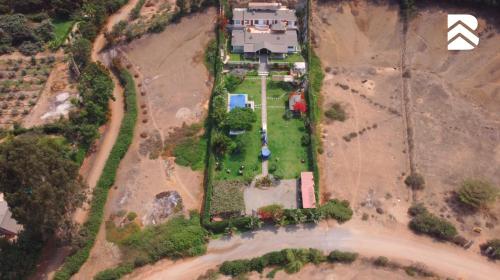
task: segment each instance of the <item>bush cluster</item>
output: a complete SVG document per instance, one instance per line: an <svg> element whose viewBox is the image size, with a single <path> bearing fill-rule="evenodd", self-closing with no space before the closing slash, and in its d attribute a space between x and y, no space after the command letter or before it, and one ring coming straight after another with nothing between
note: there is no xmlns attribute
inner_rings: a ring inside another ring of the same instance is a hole
<svg viewBox="0 0 500 280"><path fill-rule="evenodd" d="M235 277L254 271L261 273L266 267L274 267L283 268L288 273L296 273L307 263L319 264L327 260L334 262L352 263L357 258L357 253L334 251L330 253L327 258L320 250L310 248L308 249L286 249L279 251L274 251L252 259L242 259L231 261L226 261L220 266L219 271L222 274ZM338 259L330 260L330 255L343 255Z"/></svg>
<svg viewBox="0 0 500 280"><path fill-rule="evenodd" d="M328 261L329 261L333 263L339 262L337 263L351 263L355 261L357 259L358 255L357 253L340 251L338 250L333 250L327 257Z"/></svg>
<svg viewBox="0 0 500 280"><path fill-rule="evenodd" d="M118 137L105 164L102 174L98 181L94 190L88 219L84 224L80 233L86 240L79 249L72 255L67 257L61 269L55 274L54 279L59 280L66 279L70 279L72 275L76 273L89 257L90 251L93 246L103 218L104 208L108 193L109 188L114 184L117 169L121 160L125 155L132 141L134 129L137 117L137 109L135 85L132 76L125 70L120 70L120 81L124 87L125 91L126 112L123 118Z"/></svg>
<svg viewBox="0 0 500 280"><path fill-rule="evenodd" d="M490 204L494 202L498 196L498 190L494 186L487 182L479 180L465 180L460 188L457 193L459 201L465 206L475 210L482 208L487 208Z"/></svg>
<svg viewBox="0 0 500 280"><path fill-rule="evenodd" d="M413 217L409 224L410 228L417 233L426 234L435 238L442 240L450 241L457 235L457 231L453 224L443 218L441 218L429 212L426 208L418 204L411 207L408 211Z"/></svg>
<svg viewBox="0 0 500 280"><path fill-rule="evenodd" d="M494 260L500 260L500 239L491 239L493 240L489 240L485 243L480 246L481 252L490 258Z"/></svg>
<svg viewBox="0 0 500 280"><path fill-rule="evenodd" d="M347 116L347 115L344 109L341 105L341 104L337 102L333 104L332 104L330 108L325 112L325 116L329 119L336 121L340 121L342 122L346 120Z"/></svg>

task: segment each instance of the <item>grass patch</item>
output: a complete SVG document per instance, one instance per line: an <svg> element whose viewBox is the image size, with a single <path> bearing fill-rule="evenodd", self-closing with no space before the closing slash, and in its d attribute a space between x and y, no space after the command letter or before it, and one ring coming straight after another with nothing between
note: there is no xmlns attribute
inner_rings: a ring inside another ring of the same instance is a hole
<svg viewBox="0 0 500 280"><path fill-rule="evenodd" d="M272 154L269 162L270 170L275 169L274 174L286 179L297 178L300 174L300 172L308 170L309 166L308 147L302 144L302 138L308 134L303 119L299 118L293 118L286 120L284 117L287 107L288 94L292 89L291 85L284 83L268 82L268 96L274 99L267 99L268 105L267 115L268 121L268 131L269 147Z"/></svg>
<svg viewBox="0 0 500 280"><path fill-rule="evenodd" d="M175 157L175 162L182 166L190 166L194 170L203 170L204 166L205 155L207 147L207 140L203 137L190 137L183 140L178 144L175 147L173 152Z"/></svg>
<svg viewBox="0 0 500 280"><path fill-rule="evenodd" d="M289 54L283 59L276 58L272 58L270 62L272 63L277 62L285 62L292 63L299 62L303 62L305 61L303 57L300 53L292 53L294 54Z"/></svg>
<svg viewBox="0 0 500 280"><path fill-rule="evenodd" d="M54 33L55 37L50 43L49 41L50 48L54 50L59 48L64 42L68 36L71 31L72 27L75 22L76 21L72 20L55 19L51 21L54 26Z"/></svg>
<svg viewBox="0 0 500 280"><path fill-rule="evenodd" d="M70 279L72 275L79 271L79 270L89 257L90 251L93 246L102 221L109 188L114 184L117 169L121 160L125 155L132 141L134 129L137 117L137 109L135 85L132 77L129 72L125 70L121 70L120 75L120 81L124 87L126 109L117 139L104 166L102 174L94 190L88 219L82 227L81 232L86 239L82 246L72 255L66 258L62 267L54 276L54 280Z"/></svg>

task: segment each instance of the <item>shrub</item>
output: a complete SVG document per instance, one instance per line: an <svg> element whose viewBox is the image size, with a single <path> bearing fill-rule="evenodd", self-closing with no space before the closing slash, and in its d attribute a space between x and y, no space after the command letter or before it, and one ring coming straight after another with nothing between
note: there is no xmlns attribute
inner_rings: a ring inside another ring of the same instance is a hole
<svg viewBox="0 0 500 280"><path fill-rule="evenodd" d="M421 203L419 203L412 205L408 210L408 214L412 216L416 216L418 215L427 213L427 210L425 206Z"/></svg>
<svg viewBox="0 0 500 280"><path fill-rule="evenodd" d="M275 222L279 221L283 216L284 214L284 210L282 205L276 204L272 204L270 205L264 206L258 209L258 213L259 217L263 220L271 220Z"/></svg>
<svg viewBox="0 0 500 280"><path fill-rule="evenodd" d="M481 250L482 253L486 255L490 258L496 260L500 260L500 239L494 239L490 240L480 246Z"/></svg>
<svg viewBox="0 0 500 280"><path fill-rule="evenodd" d="M43 49L36 43L25 41L18 47L18 49L22 54L27 56L36 54L37 53Z"/></svg>
<svg viewBox="0 0 500 280"><path fill-rule="evenodd" d="M347 116L347 115L340 103L333 103L330 108L325 112L325 116L330 119L336 121L340 121L342 122L346 120Z"/></svg>
<svg viewBox="0 0 500 280"><path fill-rule="evenodd" d="M98 273L94 276L94 280L117 280L121 278L125 275L132 272L134 267L132 264L124 264L117 267L109 269L104 270Z"/></svg>
<svg viewBox="0 0 500 280"><path fill-rule="evenodd" d="M204 163L206 152L206 146L207 142L204 138L194 137L189 137L176 144L173 151L175 158L175 162L180 165L185 166L190 166L194 170L202 169Z"/></svg>
<svg viewBox="0 0 500 280"><path fill-rule="evenodd" d="M407 186L412 188L414 190L422 190L425 186L425 182L423 176L418 173L412 173L406 177L404 182Z"/></svg>
<svg viewBox="0 0 500 280"><path fill-rule="evenodd" d="M376 258L373 262L373 263L375 266L384 267L388 265L389 261L387 257L384 256L380 256Z"/></svg>
<svg viewBox="0 0 500 280"><path fill-rule="evenodd" d="M211 203L212 207L210 213L213 215L217 215L236 216L242 214L240 213L244 211L243 184L237 181L220 181L214 183L213 188L214 193L211 198Z"/></svg>
<svg viewBox="0 0 500 280"><path fill-rule="evenodd" d="M329 254L327 258L328 260L329 261L333 263L337 262L344 263L351 263L355 261L357 259L358 255L357 253L351 252L345 252L337 250L334 250Z"/></svg>
<svg viewBox="0 0 500 280"><path fill-rule="evenodd" d="M136 219L137 215L137 213L133 212L129 212L127 215L127 220L132 221Z"/></svg>
<svg viewBox="0 0 500 280"><path fill-rule="evenodd" d="M250 261L248 260L235 260L233 261L225 261L221 266L219 269L220 272L225 275L237 276L244 273L250 272Z"/></svg>
<svg viewBox="0 0 500 280"><path fill-rule="evenodd" d="M301 144L304 146L308 146L310 144L311 140L311 138L309 134L304 134L301 139Z"/></svg>
<svg viewBox="0 0 500 280"><path fill-rule="evenodd" d="M229 92L233 92L239 84L241 84L243 80L242 78L234 75L228 74L225 79L225 84L226 88Z"/></svg>
<svg viewBox="0 0 500 280"><path fill-rule="evenodd" d="M254 122L256 121L257 117L255 113L252 109L248 108L235 108L228 113L226 117L225 123L230 130L251 130Z"/></svg>
<svg viewBox="0 0 500 280"><path fill-rule="evenodd" d="M498 190L489 183L484 181L476 180L465 180L462 185L458 191L458 198L461 203L466 206L475 209L486 208L490 203L494 202L498 195Z"/></svg>
<svg viewBox="0 0 500 280"><path fill-rule="evenodd" d="M446 219L440 218L430 213L426 212L416 216L411 220L409 225L412 230L418 233L426 234L441 240L450 240L457 235L457 231L455 227L449 222Z"/></svg>
<svg viewBox="0 0 500 280"><path fill-rule="evenodd" d="M353 212L347 200L340 201L336 199L334 199L329 201L320 207L320 210L322 214L325 218L333 218L337 220L338 222L342 223L347 221L351 219Z"/></svg>
<svg viewBox="0 0 500 280"><path fill-rule="evenodd" d="M183 216L175 217L163 224L156 225L147 227L143 230L132 234L127 238L121 242L121 246L127 253L127 257L132 258L133 261L136 256L148 256L151 261L156 261L164 257L175 259L186 257L202 255L206 252L206 246L208 233L201 225L198 213L191 213L191 217L186 220Z"/></svg>

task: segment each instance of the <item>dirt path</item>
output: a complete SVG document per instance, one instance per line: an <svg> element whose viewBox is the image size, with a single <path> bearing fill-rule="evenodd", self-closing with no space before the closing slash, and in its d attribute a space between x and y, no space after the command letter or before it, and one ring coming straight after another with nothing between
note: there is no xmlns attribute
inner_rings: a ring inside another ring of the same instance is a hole
<svg viewBox="0 0 500 280"><path fill-rule="evenodd" d="M489 262L484 258L469 251L465 251L460 248L441 243L434 242L428 238L416 236L408 237L402 237L397 233L403 229L392 230L367 228L367 225L350 223L343 225L329 224L325 222L315 227L299 228L288 227L277 230L271 227L256 232L234 237L230 239L220 239L209 242L208 254L201 257L175 263L171 261L160 261L155 265L142 268L124 279L194 279L201 274L226 260L255 257L271 251L293 247L316 248L328 251L335 249L352 250L368 257L383 255L393 260L406 260L423 263L429 268L439 274L464 279L495 279L500 270L498 265Z"/></svg>
<svg viewBox="0 0 500 280"><path fill-rule="evenodd" d="M115 76L111 75L114 85L113 97L116 99L110 103L110 113L111 117L105 127L101 128L101 136L97 144L97 152L85 159L80 169L80 173L88 184L90 193L94 188L101 174L106 161L116 140L124 113L124 107L123 90ZM52 278L55 272L63 262L65 256L69 253L67 248L59 248L52 250L44 250L41 258L43 261L39 264L36 272L31 279L47 279ZM115 23L127 17L130 11L135 5L138 0L131 0L115 14L110 16L106 25L102 30L110 29ZM100 61L99 53L103 50L106 40L103 33L100 33L94 42L91 57L92 61ZM77 210L74 215L74 220L81 224L86 220L88 213L88 204L86 203L83 207Z"/></svg>
<svg viewBox="0 0 500 280"><path fill-rule="evenodd" d="M111 117L104 132L103 132L99 141L97 151L95 155L86 158L82 165L82 170L89 170L84 177L89 187L90 192L93 190L101 174L105 164L118 135L121 123L124 113L124 105L123 90L119 82L115 76L111 75L114 85L114 89L113 94L115 101L110 102ZM103 30L111 29L113 25L119 21L127 18L130 11L135 5L138 0L132 0L116 13L110 16ZM99 54L106 45L106 40L103 33L100 33L94 42L91 57L92 61L101 61ZM74 217L76 222L82 224L86 219L88 212L88 204L85 204L84 207L77 210ZM89 195L89 200L91 199L91 195Z"/></svg>

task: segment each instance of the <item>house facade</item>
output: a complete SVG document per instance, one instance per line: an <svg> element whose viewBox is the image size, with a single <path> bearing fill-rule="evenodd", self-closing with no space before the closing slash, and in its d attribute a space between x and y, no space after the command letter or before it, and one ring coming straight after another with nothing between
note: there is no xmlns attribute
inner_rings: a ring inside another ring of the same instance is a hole
<svg viewBox="0 0 500 280"><path fill-rule="evenodd" d="M253 56L258 54L265 53L275 56L282 57L287 54L296 53L300 51L297 34L298 30L297 25L297 18L294 10L281 5L281 3L249 3L247 8L237 8L233 9L232 32L232 38L231 42L232 52L245 54L245 56Z"/></svg>

